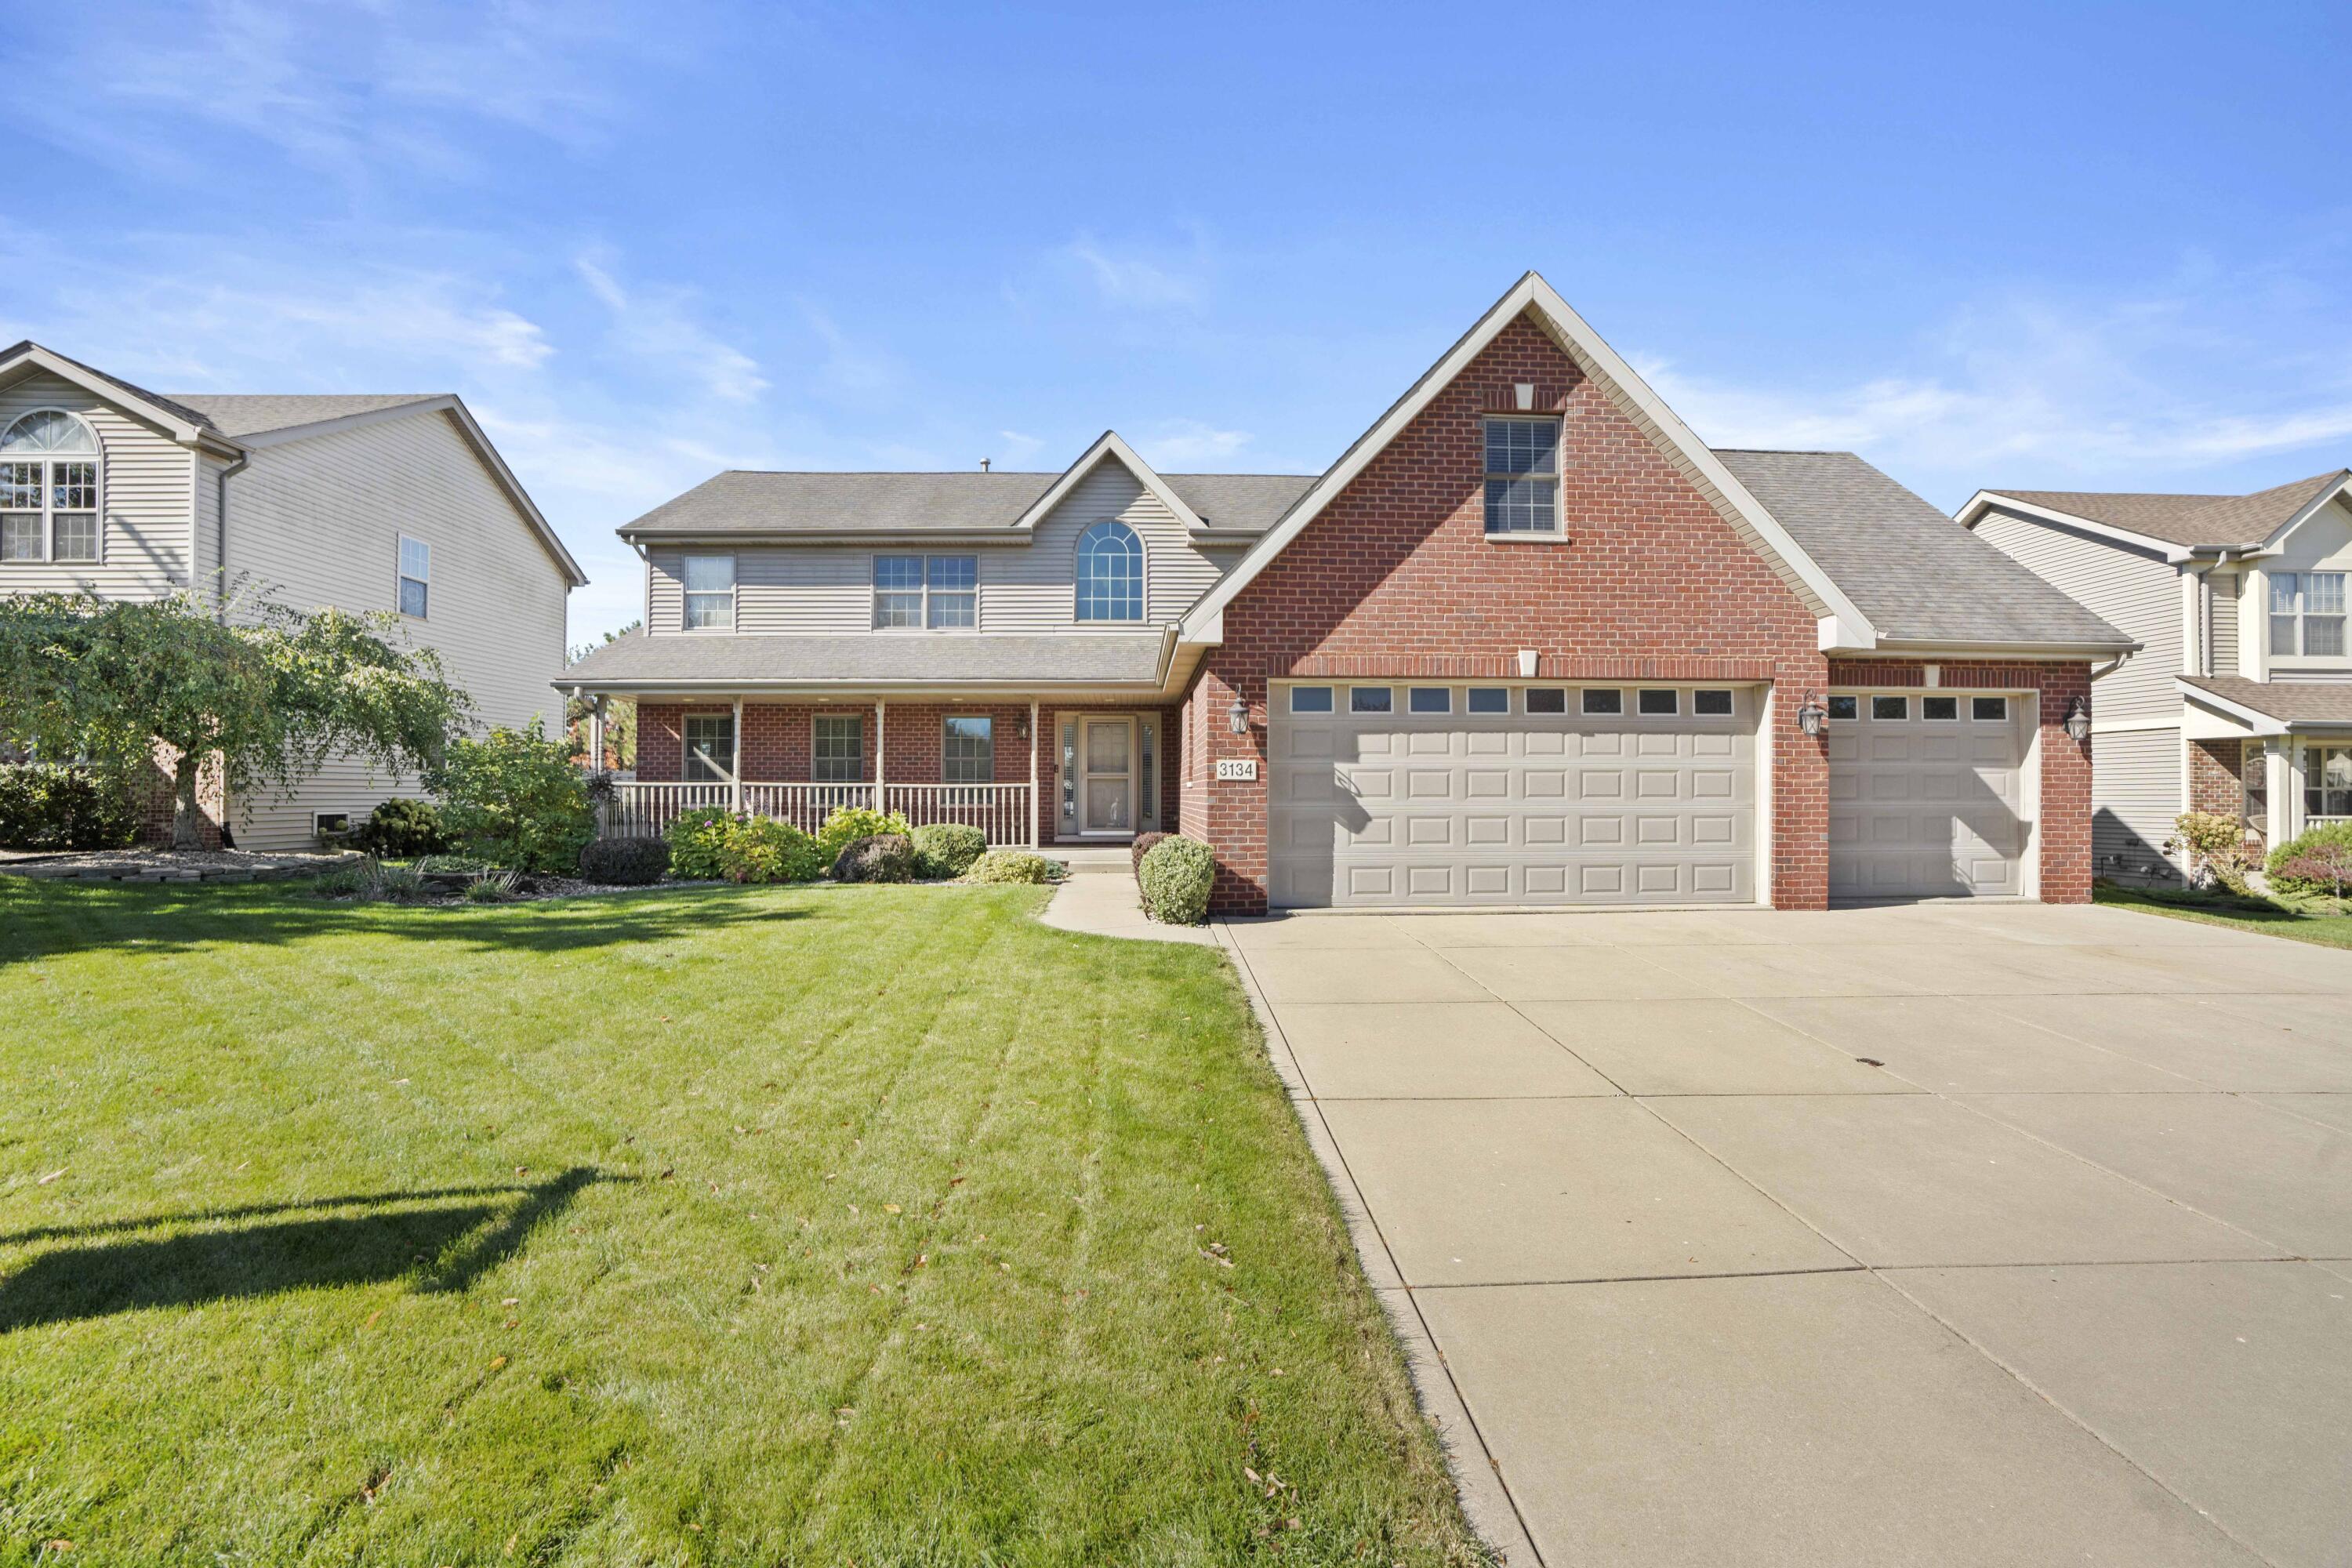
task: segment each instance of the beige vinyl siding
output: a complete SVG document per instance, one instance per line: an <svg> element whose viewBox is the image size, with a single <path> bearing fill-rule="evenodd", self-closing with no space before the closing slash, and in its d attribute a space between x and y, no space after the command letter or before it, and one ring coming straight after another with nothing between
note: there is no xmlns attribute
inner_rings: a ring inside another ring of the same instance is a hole
<svg viewBox="0 0 2352 1568"><path fill-rule="evenodd" d="M1096 521L1114 517L1135 531L1145 550L1145 625L1173 622L1233 565L1244 545L1202 552L1183 524L1119 463L1105 462L1071 491L1024 542L858 545L825 544L695 548L658 547L648 551L649 630L683 634L682 557L688 553L732 553L736 558L737 632L770 635L845 634L872 630L872 562L877 553L960 553L978 557L979 631L997 633L1049 633L1077 628L1075 603L1076 548L1080 534Z"/></svg>
<svg viewBox="0 0 2352 1568"><path fill-rule="evenodd" d="M2092 742L2094 774L2094 875L2126 880L2179 880L2178 872L2161 851L2183 807L2183 739L2177 728L2095 733Z"/></svg>
<svg viewBox="0 0 2352 1568"><path fill-rule="evenodd" d="M449 416L435 412L372 423L255 451L250 465L228 481L228 563L232 574L250 573L268 583L277 601L299 609L331 605L356 612L396 609L399 535L423 540L432 549L429 617L401 623L409 638L439 653L449 679L471 697L481 724L518 727L541 715L552 733L562 723L562 700L552 683L564 666L566 584L562 572ZM364 811L387 795L422 794L413 782L377 776L363 763L336 762L285 801L262 791L236 804L240 845L276 848L310 841L313 810Z"/></svg>
<svg viewBox="0 0 2352 1568"><path fill-rule="evenodd" d="M208 454L189 453L191 475L193 586L207 601L215 600L224 588L218 560L219 475L227 463Z"/></svg>
<svg viewBox="0 0 2352 1568"><path fill-rule="evenodd" d="M2177 714L2179 704L2174 679L2184 671L2183 613L2178 570L2157 555L2099 538L1995 510L1987 513L1975 531L2144 646L2118 671L2101 679L2095 689L2094 710L2100 720L2146 719Z"/></svg>
<svg viewBox="0 0 2352 1568"><path fill-rule="evenodd" d="M86 420L102 446L101 495L102 533L100 563L0 563L0 594L91 591L112 600L161 597L190 584L194 458L187 447L69 383L43 373L0 389L0 430L31 409L65 408Z"/></svg>
<svg viewBox="0 0 2352 1568"><path fill-rule="evenodd" d="M2244 580L2238 573L2210 573L2208 579L2212 596L2210 617L2211 631L2210 654L2208 673L2220 676L2241 675L2240 596Z"/></svg>

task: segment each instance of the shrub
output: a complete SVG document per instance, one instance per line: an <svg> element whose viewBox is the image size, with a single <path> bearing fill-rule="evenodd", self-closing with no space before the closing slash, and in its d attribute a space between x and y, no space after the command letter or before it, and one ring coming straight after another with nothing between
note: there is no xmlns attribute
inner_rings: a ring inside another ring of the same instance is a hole
<svg viewBox="0 0 2352 1568"><path fill-rule="evenodd" d="M853 839L880 835L909 836L912 828L900 812L885 814L866 807L841 807L831 813L816 836L826 860L832 862Z"/></svg>
<svg viewBox="0 0 2352 1568"><path fill-rule="evenodd" d="M594 840L583 848L580 862L580 875L591 881L619 886L646 886L659 881L669 866L670 847L661 839L649 837L617 837Z"/></svg>
<svg viewBox="0 0 2352 1568"><path fill-rule="evenodd" d="M468 852L518 870L566 871L575 867L582 848L595 834L585 779L573 762L574 745L545 737L542 721L535 717L525 730L493 729L486 738L455 741L436 780L445 828Z"/></svg>
<svg viewBox="0 0 2352 1568"><path fill-rule="evenodd" d="M721 807L706 807L685 811L669 825L665 835L669 849L669 873L685 880L718 880L725 875L721 856L728 837L737 823L750 820Z"/></svg>
<svg viewBox="0 0 2352 1568"><path fill-rule="evenodd" d="M425 856L415 862L415 870L422 876L473 876L494 868L489 861L477 857L451 854Z"/></svg>
<svg viewBox="0 0 2352 1568"><path fill-rule="evenodd" d="M1171 836L1167 833L1154 831L1138 835L1131 845L1131 868L1139 880L1143 860L1152 847Z"/></svg>
<svg viewBox="0 0 2352 1568"><path fill-rule="evenodd" d="M1214 857L1207 845L1181 836L1170 836L1152 847L1144 858L1139 877L1145 905L1151 918L1169 923L1197 924L1204 921L1214 872Z"/></svg>
<svg viewBox="0 0 2352 1568"><path fill-rule="evenodd" d="M376 858L411 858L432 854L450 848L449 837L432 804L419 800L394 797L377 804L353 837L355 847Z"/></svg>
<svg viewBox="0 0 2352 1568"><path fill-rule="evenodd" d="M2329 892L2340 897L2339 888L2352 884L2352 873L2338 877L2335 868L2352 858L2352 822L2338 822L2315 826L2272 852L2267 868L2273 887L2282 891L2296 893Z"/></svg>
<svg viewBox="0 0 2352 1568"><path fill-rule="evenodd" d="M465 901L471 903L502 903L517 896L520 888L520 874L511 869L485 871L464 883L461 895Z"/></svg>
<svg viewBox="0 0 2352 1568"><path fill-rule="evenodd" d="M844 847L832 868L833 878L839 882L905 882L914 880L917 868L916 851L911 838L902 833L874 834L853 840Z"/></svg>
<svg viewBox="0 0 2352 1568"><path fill-rule="evenodd" d="M424 897L427 891L425 874L415 866L387 863L366 857L352 864L334 868L320 877L313 885L313 891L321 897L351 898L362 902L387 901L407 901Z"/></svg>
<svg viewBox="0 0 2352 1568"><path fill-rule="evenodd" d="M88 769L39 763L0 764L0 847L37 850L114 848L129 846L135 839L140 822L127 792Z"/></svg>
<svg viewBox="0 0 2352 1568"><path fill-rule="evenodd" d="M814 838L791 824L772 818L757 817L727 826L719 853L719 874L738 883L803 882L815 879L824 870L824 856Z"/></svg>
<svg viewBox="0 0 2352 1568"><path fill-rule="evenodd" d="M1054 864L1042 856L1023 850L992 850L983 854L967 869L961 879L971 883L1023 884L1045 884L1054 879Z"/></svg>
<svg viewBox="0 0 2352 1568"><path fill-rule="evenodd" d="M2247 875L2256 867L2257 851L2249 846L2243 826L2235 816L2190 811L2177 817L2175 835L2163 846L2168 853L2188 853L2188 870L2193 884L2215 881L2232 894L2242 897L2252 894Z"/></svg>
<svg viewBox="0 0 2352 1568"><path fill-rule="evenodd" d="M926 878L950 879L962 875L986 850L986 836L981 828L965 825L934 824L916 829L911 836L919 864L919 874Z"/></svg>

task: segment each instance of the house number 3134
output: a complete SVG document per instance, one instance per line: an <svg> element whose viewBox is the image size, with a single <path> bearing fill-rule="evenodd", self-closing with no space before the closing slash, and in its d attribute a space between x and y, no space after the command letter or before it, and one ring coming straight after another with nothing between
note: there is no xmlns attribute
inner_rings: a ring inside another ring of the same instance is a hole
<svg viewBox="0 0 2352 1568"><path fill-rule="evenodd" d="M1258 762L1253 758L1227 758L1216 760L1216 777L1220 781L1255 781L1258 776Z"/></svg>

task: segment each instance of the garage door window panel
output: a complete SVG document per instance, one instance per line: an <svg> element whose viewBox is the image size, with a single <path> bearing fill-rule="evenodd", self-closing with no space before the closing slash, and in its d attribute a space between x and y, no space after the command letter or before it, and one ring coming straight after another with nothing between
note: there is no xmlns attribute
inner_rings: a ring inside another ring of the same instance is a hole
<svg viewBox="0 0 2352 1568"><path fill-rule="evenodd" d="M1604 716L1621 715L1623 710L1622 690L1609 689L1586 689L1581 695L1581 710L1585 715Z"/></svg>
<svg viewBox="0 0 2352 1568"><path fill-rule="evenodd" d="M2004 697L1975 697L1971 704L1971 717L1979 722L2006 722L2008 719L2008 700Z"/></svg>
<svg viewBox="0 0 2352 1568"><path fill-rule="evenodd" d="M1901 696L1875 696L1871 699L1871 715L1874 721L1906 721L1910 718L1909 698Z"/></svg>
<svg viewBox="0 0 2352 1568"><path fill-rule="evenodd" d="M1639 692L1639 712L1643 716L1675 716L1679 711L1679 692L1670 689L1644 689Z"/></svg>
<svg viewBox="0 0 2352 1568"><path fill-rule="evenodd" d="M1452 692L1448 688L1414 687L1409 689L1409 710L1412 713L1443 715L1452 711Z"/></svg>
<svg viewBox="0 0 2352 1568"><path fill-rule="evenodd" d="M1349 689L1349 711L1353 713L1387 713L1392 711L1392 693L1391 689L1383 687L1371 688L1358 687Z"/></svg>
<svg viewBox="0 0 2352 1568"><path fill-rule="evenodd" d="M1333 712L1333 689L1328 687L1293 687L1289 694L1289 709L1292 713L1328 714Z"/></svg>
<svg viewBox="0 0 2352 1568"><path fill-rule="evenodd" d="M1927 697L1922 700L1923 719L1931 721L1957 721L1958 717L1958 699L1951 697Z"/></svg>

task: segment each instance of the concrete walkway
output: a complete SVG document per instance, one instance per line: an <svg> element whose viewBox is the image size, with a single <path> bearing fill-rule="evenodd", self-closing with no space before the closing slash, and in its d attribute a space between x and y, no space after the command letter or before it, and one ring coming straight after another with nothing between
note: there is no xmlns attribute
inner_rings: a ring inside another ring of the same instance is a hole
<svg viewBox="0 0 2352 1568"><path fill-rule="evenodd" d="M1942 904L1838 911L1296 917L1227 924L1224 933L1442 1431L1475 1521L1515 1564L2324 1564L2352 1559L2352 954L2116 910Z"/></svg>
<svg viewBox="0 0 2352 1568"><path fill-rule="evenodd" d="M1114 858L1100 851L1063 852L1056 856L1070 864L1071 873L1059 886L1040 920L1045 923L1063 930L1135 940L1213 944L1217 938L1208 927L1184 927L1154 922L1145 916L1127 849L1117 849Z"/></svg>

